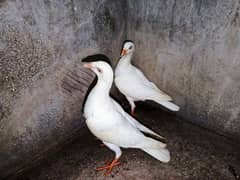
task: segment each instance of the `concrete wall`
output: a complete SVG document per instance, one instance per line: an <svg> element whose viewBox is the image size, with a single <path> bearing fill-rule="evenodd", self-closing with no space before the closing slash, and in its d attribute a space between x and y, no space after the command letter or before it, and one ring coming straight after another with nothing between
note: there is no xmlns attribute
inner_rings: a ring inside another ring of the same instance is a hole
<svg viewBox="0 0 240 180"><path fill-rule="evenodd" d="M127 38L135 41L136 45L136 52L134 58L134 63L140 67L150 79L154 81L160 88L170 94L177 104L181 105L181 111L177 114L196 124L240 140L240 55L240 19L239 15L240 11L240 5L238 0L186 0L182 1L172 0L138 0L140 1L128 0L127 33Z"/></svg>
<svg viewBox="0 0 240 180"><path fill-rule="evenodd" d="M80 62L82 57L95 53L105 53L112 58L118 56L118 49L121 45L123 35L125 27L122 3L108 0L93 1L81 0L83 1L71 0L46 0L42 1L20 0L14 1L0 1L0 179L13 173L20 172L24 169L32 165L33 162L40 159L50 152L59 147L64 143L81 132L83 130L82 105L87 89L93 79L94 75L83 70L82 66Z"/></svg>
<svg viewBox="0 0 240 180"><path fill-rule="evenodd" d="M111 59L117 59L123 38L135 40L137 46L134 61L161 89L169 93L182 108L178 115L197 124L238 139L240 138L240 125L239 121L240 103L239 91L240 87L240 61L239 2L235 0L186 0L182 1L172 0L130 0L126 1L98 0L91 1L83 0L46 0L42 1L20 0L2 1L0 3L0 179L29 167L35 161L45 156L47 152L54 150L70 138L81 132L83 124L81 108L87 89L93 78L93 74L88 73L82 69L80 59L87 55L99 52L107 54Z"/></svg>

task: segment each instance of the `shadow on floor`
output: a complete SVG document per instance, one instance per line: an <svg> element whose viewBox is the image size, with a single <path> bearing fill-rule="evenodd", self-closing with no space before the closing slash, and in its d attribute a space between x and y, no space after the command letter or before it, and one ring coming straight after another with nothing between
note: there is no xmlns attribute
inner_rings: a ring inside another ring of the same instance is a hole
<svg viewBox="0 0 240 180"><path fill-rule="evenodd" d="M16 179L27 180L73 180L102 179L113 179L120 180L125 179L132 180L136 179L153 180L170 180L187 179L191 180L196 179L212 179L231 180L238 179L240 174L240 148L238 144L222 136L214 134L204 129L185 122L180 119L176 118L174 114L163 111L153 106L147 106L142 103L138 103L137 108L137 117L146 125L167 139L168 148L171 153L171 159L170 163L166 164L159 162L140 150L132 149L123 149L123 154L120 160L122 164L118 167L114 168L112 174L107 177L103 177L103 172L94 171L96 167L104 165L104 162L111 160L115 154L105 147L100 147L100 141L97 141L89 132L64 148L59 152L53 155L36 167Z"/></svg>

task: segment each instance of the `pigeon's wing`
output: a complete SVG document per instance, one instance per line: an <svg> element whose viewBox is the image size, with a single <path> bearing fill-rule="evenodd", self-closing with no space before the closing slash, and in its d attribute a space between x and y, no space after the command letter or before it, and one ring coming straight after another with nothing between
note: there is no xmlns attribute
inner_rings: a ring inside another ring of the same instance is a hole
<svg viewBox="0 0 240 180"><path fill-rule="evenodd" d="M134 66L132 66L132 68L134 71L134 72L138 77L144 84L154 88L157 89L159 89L154 85L153 84L153 83L149 81L143 73L143 71L142 73L139 69Z"/></svg>
<svg viewBox="0 0 240 180"><path fill-rule="evenodd" d="M127 119L129 123L141 131L151 135L153 135L160 138L164 139L165 138L156 133L151 130L140 123L136 120L123 110L121 106L114 100L112 98L113 103L116 108L116 110L120 113Z"/></svg>
<svg viewBox="0 0 240 180"><path fill-rule="evenodd" d="M165 101L171 101L172 99L171 97L159 89L153 82L149 81L143 73L144 72L142 72L137 68L133 66L132 65L132 70L133 70L136 77L137 77L138 81L139 82L143 83L145 87L147 87L156 92L160 95L161 95L161 99Z"/></svg>

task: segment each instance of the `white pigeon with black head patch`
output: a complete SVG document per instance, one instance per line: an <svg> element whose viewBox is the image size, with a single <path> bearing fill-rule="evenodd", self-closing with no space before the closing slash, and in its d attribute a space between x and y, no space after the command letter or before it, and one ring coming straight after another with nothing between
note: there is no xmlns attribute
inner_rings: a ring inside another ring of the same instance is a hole
<svg viewBox="0 0 240 180"><path fill-rule="evenodd" d="M124 94L129 103L130 103L132 116L133 114L134 116L135 105L134 101L141 101L150 100L154 101L172 111L178 111L180 107L170 101L173 99L168 95L159 89L153 82L149 81L141 71L137 68L131 64L131 61L133 53L135 49L135 45L134 45L133 41L127 40L125 41L124 41L120 59L116 67L115 72L115 82L116 86L122 94Z"/></svg>
<svg viewBox="0 0 240 180"><path fill-rule="evenodd" d="M155 158L163 162L168 162L170 159L170 155L165 143L159 141L146 136L142 132L161 137L161 136L144 126L134 119L134 118L127 114L117 102L109 96L110 90L113 80L113 71L110 65L104 61L108 60L107 56L99 55L93 55L83 59L84 67L88 68L94 72L97 76L97 83L90 92L86 100L84 108L84 115L86 119L86 123L91 132L105 144L110 149L115 152L115 159L109 164L103 167L98 168L98 170L106 170L105 175L109 174L114 166L119 164L118 158L119 159L122 153L120 147L125 148L137 148L142 150L149 154Z"/></svg>

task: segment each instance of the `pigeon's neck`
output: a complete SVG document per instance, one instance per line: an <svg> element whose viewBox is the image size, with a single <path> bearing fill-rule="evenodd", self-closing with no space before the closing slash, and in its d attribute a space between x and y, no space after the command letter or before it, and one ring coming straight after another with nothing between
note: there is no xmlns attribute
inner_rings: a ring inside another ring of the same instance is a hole
<svg viewBox="0 0 240 180"><path fill-rule="evenodd" d="M109 76L109 79L107 81L99 78L96 85L95 86L93 90L93 93L97 95L99 99L101 97L103 97L104 98L109 96L110 90L112 85L113 79L113 77L110 78Z"/></svg>
<svg viewBox="0 0 240 180"><path fill-rule="evenodd" d="M133 53L128 53L130 54L127 54L122 57L121 58L120 62L119 63L123 66L129 66L131 63L131 61Z"/></svg>

